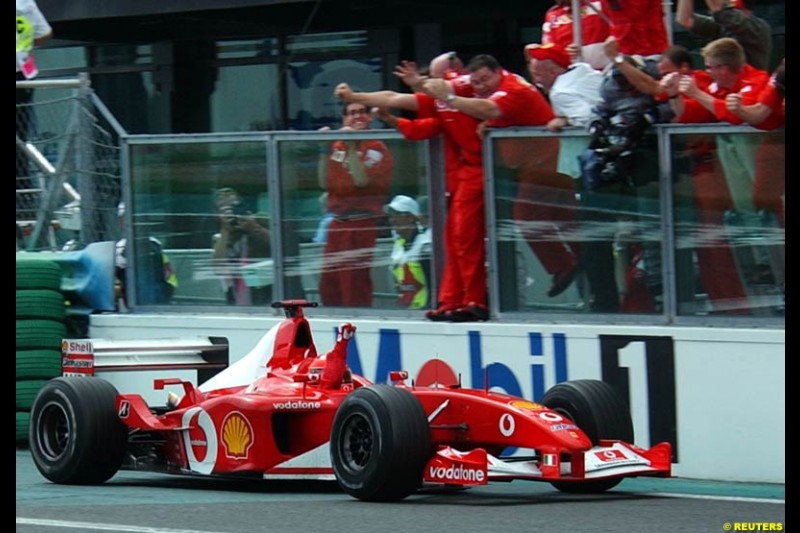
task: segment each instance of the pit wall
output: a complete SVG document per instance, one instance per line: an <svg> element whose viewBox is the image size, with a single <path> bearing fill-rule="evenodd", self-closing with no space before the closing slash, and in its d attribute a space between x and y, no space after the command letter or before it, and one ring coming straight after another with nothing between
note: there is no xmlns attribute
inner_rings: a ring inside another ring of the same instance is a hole
<svg viewBox="0 0 800 533"><path fill-rule="evenodd" d="M629 401L638 446L647 447L664 440L673 443L674 475L685 478L745 482L785 483L785 330L750 329L473 323L465 324L354 319L357 332L347 357L351 370L377 382L385 382L390 370L408 370L410 378L422 383L437 379L437 374L421 368L429 359L438 359L453 370L466 388L489 388L537 401L547 389L560 381L589 378L608 380ZM280 321L278 317L141 314L131 315L104 314L91 316L90 337L114 340L215 336L228 338L231 364L246 354L270 328ZM163 403L165 392L152 390L152 376L148 371L103 374L123 392L140 392L150 404ZM312 309L308 314L319 354L331 349L340 320L314 318ZM179 377L196 380L194 372L180 371L156 377Z"/></svg>

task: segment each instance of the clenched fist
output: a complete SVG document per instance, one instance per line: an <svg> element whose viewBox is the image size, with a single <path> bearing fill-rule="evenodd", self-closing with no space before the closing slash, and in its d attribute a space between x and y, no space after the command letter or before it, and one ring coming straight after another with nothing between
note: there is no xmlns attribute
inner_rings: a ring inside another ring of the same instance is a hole
<svg viewBox="0 0 800 533"><path fill-rule="evenodd" d="M334 96L346 102L352 101L351 100L353 92L347 83L339 83L335 88L334 92Z"/></svg>
<svg viewBox="0 0 800 533"><path fill-rule="evenodd" d="M348 340L353 336L356 330L356 327L350 323L344 323L340 328L340 335L343 339Z"/></svg>

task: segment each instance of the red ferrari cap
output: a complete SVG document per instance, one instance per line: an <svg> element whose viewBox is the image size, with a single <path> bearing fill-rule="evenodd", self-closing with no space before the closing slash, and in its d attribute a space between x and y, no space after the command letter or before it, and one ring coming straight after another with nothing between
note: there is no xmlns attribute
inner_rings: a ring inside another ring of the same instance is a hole
<svg viewBox="0 0 800 533"><path fill-rule="evenodd" d="M563 68L568 68L571 63L571 59L565 48L559 45L551 43L540 45L527 45L526 50L527 54L530 59L545 60L551 60Z"/></svg>

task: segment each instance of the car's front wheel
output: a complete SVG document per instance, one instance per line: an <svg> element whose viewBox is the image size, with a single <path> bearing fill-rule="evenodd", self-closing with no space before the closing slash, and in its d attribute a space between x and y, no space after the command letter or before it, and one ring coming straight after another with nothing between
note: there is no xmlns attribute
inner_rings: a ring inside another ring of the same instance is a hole
<svg viewBox="0 0 800 533"><path fill-rule="evenodd" d="M338 409L333 422L330 445L332 464L338 483L345 492L363 501L399 501L417 490L422 481L424 467L431 454L430 434L426 415L418 399L409 391L383 384L378 384L360 388L349 394Z"/></svg>
<svg viewBox="0 0 800 533"><path fill-rule="evenodd" d="M584 379L559 383L547 391L542 398L541 403L573 421L589 438L594 446L602 439L617 440L633 443L634 434L632 420L627 406L613 388L607 383L597 380ZM584 482L553 482L552 485L561 491L572 493L599 493L610 489L620 483L621 477Z"/></svg>
<svg viewBox="0 0 800 533"><path fill-rule="evenodd" d="M36 467L44 477L53 482L67 484L100 484L111 478L120 468L125 455L127 440L127 429L116 414L115 405L117 391L114 386L101 378L89 377L59 377L48 381L41 389L35 399L31 410L29 438L30 449Z"/></svg>

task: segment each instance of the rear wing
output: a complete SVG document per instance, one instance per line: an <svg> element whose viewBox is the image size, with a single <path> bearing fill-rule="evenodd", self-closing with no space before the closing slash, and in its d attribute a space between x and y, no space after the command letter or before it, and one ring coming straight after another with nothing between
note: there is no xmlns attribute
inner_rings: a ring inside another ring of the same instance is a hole
<svg viewBox="0 0 800 533"><path fill-rule="evenodd" d="M62 339L62 375L95 375L102 372L115 371L190 370L195 368L198 372L198 384L205 381L229 366L229 347L227 339L223 337L195 337L185 338L118 340L97 338L87 339Z"/></svg>

